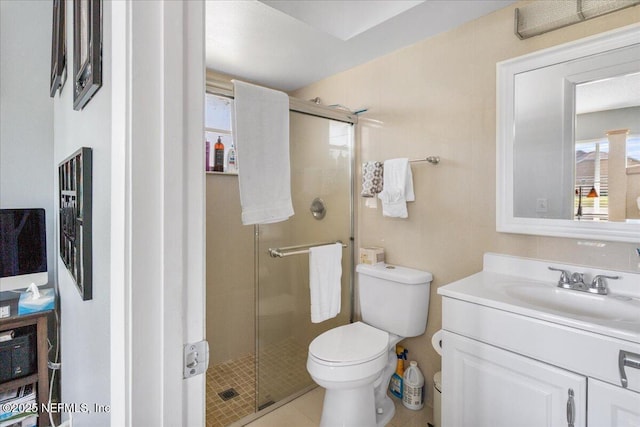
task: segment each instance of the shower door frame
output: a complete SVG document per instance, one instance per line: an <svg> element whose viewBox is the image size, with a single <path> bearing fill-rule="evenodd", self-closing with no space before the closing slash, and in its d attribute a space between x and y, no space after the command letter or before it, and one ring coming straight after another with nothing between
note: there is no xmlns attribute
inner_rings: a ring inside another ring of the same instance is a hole
<svg viewBox="0 0 640 427"><path fill-rule="evenodd" d="M355 242L355 210L354 210L356 158L355 147L357 139L357 131L358 115L348 110L338 108L334 108L289 96L289 110L300 113L318 117L342 122L349 123L353 126L350 166L350 227L351 231L350 242L351 249L350 254L352 267L355 268L355 250L353 246ZM234 99L233 83L229 82L225 82L206 78L206 93L209 94ZM352 273L349 286L350 312L350 322L354 321L354 310L355 306L354 297L354 278ZM254 239L258 238L257 224L254 228Z"/></svg>
<svg viewBox="0 0 640 427"><path fill-rule="evenodd" d="M352 128L350 146L349 179L349 203L350 219L349 254L351 270L349 282L349 323L353 322L355 306L354 293L355 243L355 208L354 210L356 158L355 148L357 139L357 131L358 115L346 109L334 108L289 96L289 111L350 124ZM258 408L259 403L256 395L256 402L255 412L237 421L232 425L244 425L278 408L305 393L316 386L309 386L260 410ZM234 99L233 83L206 78L206 93L213 95ZM259 274L258 270L259 248L259 225L254 225L254 283L258 280ZM255 347L258 351L258 317L254 311L255 321ZM256 290L255 297L255 308L257 311L259 294ZM256 394L259 392L256 384Z"/></svg>

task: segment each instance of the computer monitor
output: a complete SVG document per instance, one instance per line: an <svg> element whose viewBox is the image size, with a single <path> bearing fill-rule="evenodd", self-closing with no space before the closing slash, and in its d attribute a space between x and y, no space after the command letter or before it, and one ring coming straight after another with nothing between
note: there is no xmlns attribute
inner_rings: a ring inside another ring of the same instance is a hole
<svg viewBox="0 0 640 427"><path fill-rule="evenodd" d="M45 209L0 209L0 291L26 288L32 283L42 285L48 283Z"/></svg>

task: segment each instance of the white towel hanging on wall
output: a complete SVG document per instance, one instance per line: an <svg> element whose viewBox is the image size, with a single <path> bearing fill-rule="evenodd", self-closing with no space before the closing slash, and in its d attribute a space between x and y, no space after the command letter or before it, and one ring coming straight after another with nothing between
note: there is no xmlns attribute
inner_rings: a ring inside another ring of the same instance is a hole
<svg viewBox="0 0 640 427"><path fill-rule="evenodd" d="M237 153L238 163L241 167L238 176L242 214L242 221L244 225L273 223L286 220L294 214L291 197L289 141L289 99L286 93L234 80L234 102L233 131Z"/></svg>
<svg viewBox="0 0 640 427"><path fill-rule="evenodd" d="M383 191L378 194L378 198L382 201L383 215L389 217L408 218L408 213L406 203L415 200L413 184L412 174L408 158L387 159L384 163L384 168Z"/></svg>

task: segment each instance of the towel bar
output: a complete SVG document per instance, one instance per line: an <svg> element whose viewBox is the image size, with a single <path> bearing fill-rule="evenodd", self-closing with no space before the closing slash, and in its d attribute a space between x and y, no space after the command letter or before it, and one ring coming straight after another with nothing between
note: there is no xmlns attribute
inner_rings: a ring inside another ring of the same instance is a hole
<svg viewBox="0 0 640 427"><path fill-rule="evenodd" d="M269 255L273 258L280 258L292 255L303 254L309 252L309 248L317 246L329 245L331 244L340 243L344 249L349 246L340 240L336 240L335 242L328 242L320 243L306 244L284 247L275 249L271 248L268 249Z"/></svg>
<svg viewBox="0 0 640 427"><path fill-rule="evenodd" d="M425 161L430 163L434 165L437 165L440 161L440 157L438 156L429 156L423 159L410 159L409 162L412 163L419 162L423 162Z"/></svg>

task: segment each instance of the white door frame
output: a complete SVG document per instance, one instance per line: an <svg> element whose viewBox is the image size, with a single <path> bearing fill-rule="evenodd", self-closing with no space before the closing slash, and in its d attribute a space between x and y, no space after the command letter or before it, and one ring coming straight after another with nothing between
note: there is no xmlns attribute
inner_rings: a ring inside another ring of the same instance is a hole
<svg viewBox="0 0 640 427"><path fill-rule="evenodd" d="M204 205L203 137L205 72L204 59L204 1L157 0L113 2L112 185L111 265L112 280L111 323L111 425L116 426L204 426L205 375L182 379L183 343L204 340L205 277L204 262Z"/></svg>

